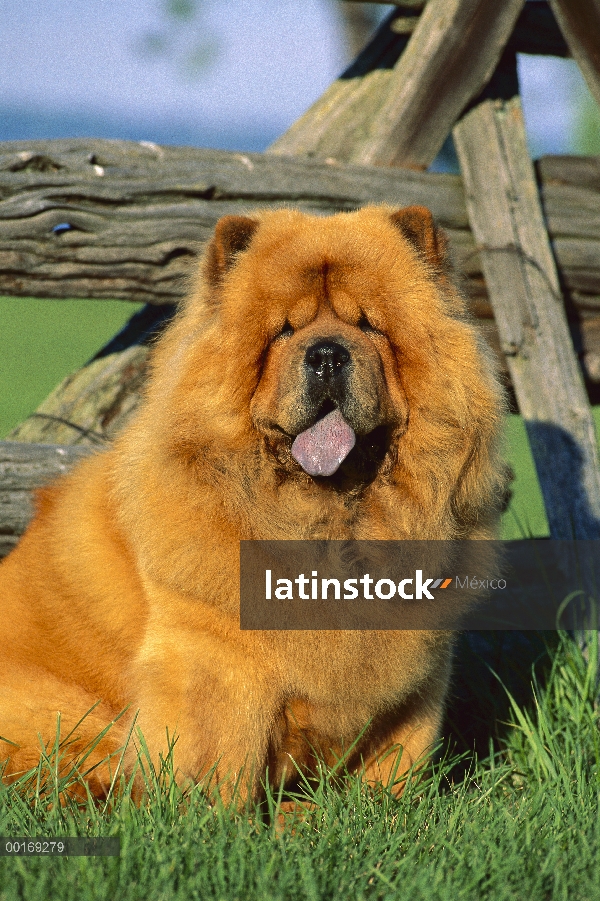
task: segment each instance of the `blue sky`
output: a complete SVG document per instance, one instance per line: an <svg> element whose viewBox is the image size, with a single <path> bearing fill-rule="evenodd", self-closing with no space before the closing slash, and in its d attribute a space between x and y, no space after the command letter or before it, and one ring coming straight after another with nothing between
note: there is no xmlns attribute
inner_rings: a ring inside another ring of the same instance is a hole
<svg viewBox="0 0 600 901"><path fill-rule="evenodd" d="M197 24L180 29L174 48L181 51L198 43L214 47L214 61L194 78L184 73L179 52L153 58L140 52L146 36L164 30L163 0L0 0L0 140L33 137L54 137L78 134L212 145L260 150L298 117L345 66L346 54L334 1L323 0L203 0ZM573 99L586 90L573 62L522 56L520 66L524 106L533 154L573 151Z"/></svg>
<svg viewBox="0 0 600 901"><path fill-rule="evenodd" d="M140 122L152 120L211 127L223 124L236 130L264 126L274 136L300 115L337 75L345 61L344 47L333 4L320 0L203 0L197 40L215 43L215 61L196 77L186 77L175 56L151 58L139 51L146 35L162 28L165 22L160 0L0 0L0 21L2 48L0 55L0 107L55 113L59 116L103 117Z"/></svg>

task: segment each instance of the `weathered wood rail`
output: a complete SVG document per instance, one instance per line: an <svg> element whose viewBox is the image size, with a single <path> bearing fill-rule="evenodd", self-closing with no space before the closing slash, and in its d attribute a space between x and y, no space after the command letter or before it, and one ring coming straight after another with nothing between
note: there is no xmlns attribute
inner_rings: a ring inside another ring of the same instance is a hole
<svg viewBox="0 0 600 901"><path fill-rule="evenodd" d="M116 298L154 303L174 303L184 294L189 266L221 215L250 212L254 207L293 204L309 211L327 213L355 208L371 201L398 204L422 203L430 207L440 224L447 229L457 268L463 273L465 290L493 345L498 345L478 251L469 226L462 181L460 176L319 162L272 155L245 154L114 141L82 140L7 143L0 146L0 293L22 296ZM576 346L591 381L600 380L600 158L549 157L537 162L541 199L561 282L570 308Z"/></svg>
<svg viewBox="0 0 600 901"><path fill-rule="evenodd" d="M188 264L211 233L218 218L226 213L245 213L258 206L292 205L318 212L352 209L369 202L409 203L418 201L434 206L441 221L458 230L468 227L459 178L414 174L399 176L384 170L339 166L261 155L142 145L130 142L77 140L73 141L29 142L0 145L0 292L15 295L54 297L106 297L159 303L178 300L184 291Z"/></svg>
<svg viewBox="0 0 600 901"><path fill-rule="evenodd" d="M14 547L30 521L33 511L33 491L68 471L76 462L91 452L89 448L75 447L68 447L0 442L0 559Z"/></svg>

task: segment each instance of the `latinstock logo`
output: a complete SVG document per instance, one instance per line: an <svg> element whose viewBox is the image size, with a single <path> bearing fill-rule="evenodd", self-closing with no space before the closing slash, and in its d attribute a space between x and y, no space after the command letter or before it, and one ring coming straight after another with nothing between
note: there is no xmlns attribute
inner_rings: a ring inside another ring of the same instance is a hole
<svg viewBox="0 0 600 901"><path fill-rule="evenodd" d="M249 541L240 543L240 625L242 629L266 630L538 630L595 628L600 618L600 542L559 540L506 542L478 540L331 541L327 540Z"/></svg>
<svg viewBox="0 0 600 901"><path fill-rule="evenodd" d="M423 570L417 569L413 578L404 578L396 582L390 578L373 579L368 572L359 577L341 580L336 578L319 578L318 570L312 570L310 578L303 573L298 574L295 578L274 578L272 569L265 569L265 600L291 601L296 600L338 600L350 601L360 599L369 601L377 599L387 601L392 600L396 595L403 600L411 600L436 599L431 592L437 588L446 589L452 584L453 578L423 578ZM362 597L359 589L358 585L362 586Z"/></svg>

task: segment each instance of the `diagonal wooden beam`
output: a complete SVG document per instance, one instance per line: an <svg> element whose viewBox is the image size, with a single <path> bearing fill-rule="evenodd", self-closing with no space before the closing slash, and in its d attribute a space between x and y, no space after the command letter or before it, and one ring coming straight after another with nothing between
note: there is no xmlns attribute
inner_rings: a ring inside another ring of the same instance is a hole
<svg viewBox="0 0 600 901"><path fill-rule="evenodd" d="M175 311L175 305L147 305L130 319L124 327L92 360L66 377L27 418L13 429L8 437L11 441L66 445L105 446L114 438L133 416L140 400L147 375L147 363L151 344L156 335L172 317Z"/></svg>
<svg viewBox="0 0 600 901"><path fill-rule="evenodd" d="M557 272L543 218L533 167L529 157L520 100L517 96L509 101L487 101L477 106L458 123L453 133L464 181L467 209L474 237L479 248L489 294L520 409L526 426L545 503L552 538L600 538L600 470L593 421L567 324Z"/></svg>
<svg viewBox="0 0 600 901"><path fill-rule="evenodd" d="M345 162L349 161L361 138L365 136L371 119L386 97L387 89L394 67L409 41L409 35L395 33L394 24L403 13L394 11L381 25L371 40L357 58L341 76L333 82L320 98L269 147L267 153L287 156L306 155Z"/></svg>
<svg viewBox="0 0 600 901"><path fill-rule="evenodd" d="M277 154L307 154L349 162L424 168L432 163L455 122L468 103L480 93L493 73L510 38L525 0L505 0L501 3L492 3L487 0L429 0L417 22L410 39L393 33L394 25L401 13L396 12L383 24L370 44L356 61L294 125L271 146L270 151Z"/></svg>
<svg viewBox="0 0 600 901"><path fill-rule="evenodd" d="M390 165L425 168L433 162L452 127L468 103L478 95L494 72L523 7L525 0L505 0L501 3L491 3L487 0L430 0L420 18L409 44L396 65L388 86L386 100L374 119L362 146L352 156L352 161L367 164Z"/></svg>

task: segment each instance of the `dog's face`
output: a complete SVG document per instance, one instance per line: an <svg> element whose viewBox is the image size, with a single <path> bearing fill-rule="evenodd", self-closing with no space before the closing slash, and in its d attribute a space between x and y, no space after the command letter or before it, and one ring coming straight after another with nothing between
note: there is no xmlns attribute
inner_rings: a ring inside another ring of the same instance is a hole
<svg viewBox="0 0 600 901"><path fill-rule="evenodd" d="M211 394L200 402L229 409L250 440L262 439L276 463L291 476L306 473L316 479L351 477L355 481L371 481L407 429L411 410L410 396L431 370L432 361L426 359L431 340L431 325L456 314L460 303L454 292L447 290L445 243L426 209L413 207L397 212L379 207L331 217L316 217L289 210L259 213L256 218L226 217L218 223L215 236L207 251L198 307L203 333L196 362L188 366L196 382L188 381L189 392ZM196 378L201 368L215 380L211 389ZM214 362L215 346L221 350L220 362ZM188 311L194 316L193 300ZM240 429L235 440L240 445Z"/></svg>
<svg viewBox="0 0 600 901"><path fill-rule="evenodd" d="M335 493L359 498L354 489L389 490L385 509L410 511L415 523L428 510L428 521L443 517L464 521L466 530L491 502L497 481L496 443L504 401L488 357L450 279L445 240L425 208L412 207L395 212L387 207L372 207L322 218L291 210L261 211L250 217L226 217L220 220L198 271L198 280L177 320L157 347L146 415L148 438L163 455L164 464L177 459L221 488L233 480L250 498L270 490L275 506L278 486L299 487L297 503Z"/></svg>
<svg viewBox="0 0 600 901"><path fill-rule="evenodd" d="M358 437L366 436L379 426L399 426L406 418L406 401L398 376L394 360L385 337L368 326L349 324L337 315L333 308L320 310L313 320L295 330L289 323L273 341L266 356L263 372L252 402L252 415L258 430L267 433L273 431L296 437L336 408Z"/></svg>
<svg viewBox="0 0 600 901"><path fill-rule="evenodd" d="M407 426L408 406L389 344L383 335L371 327L365 316L355 325L335 314L335 303L328 307L321 304L315 319L295 330L289 322L272 343L266 358L262 376L252 402L251 411L256 428L268 438L270 446L291 469L295 461L307 473L316 478L331 478L341 466L343 476L353 471L355 479L369 480L383 460L394 434L399 434Z"/></svg>
<svg viewBox="0 0 600 901"><path fill-rule="evenodd" d="M331 269L322 273L322 282L310 299L318 299L315 315L312 303L286 319L283 329L271 340L265 357L263 370L250 406L253 423L279 461L291 472L300 467L310 476L321 479L350 477L354 482L370 480L379 469L393 442L407 427L408 403L399 377L395 356L385 334L377 330L358 308L352 317L345 317L336 310L336 277Z"/></svg>

